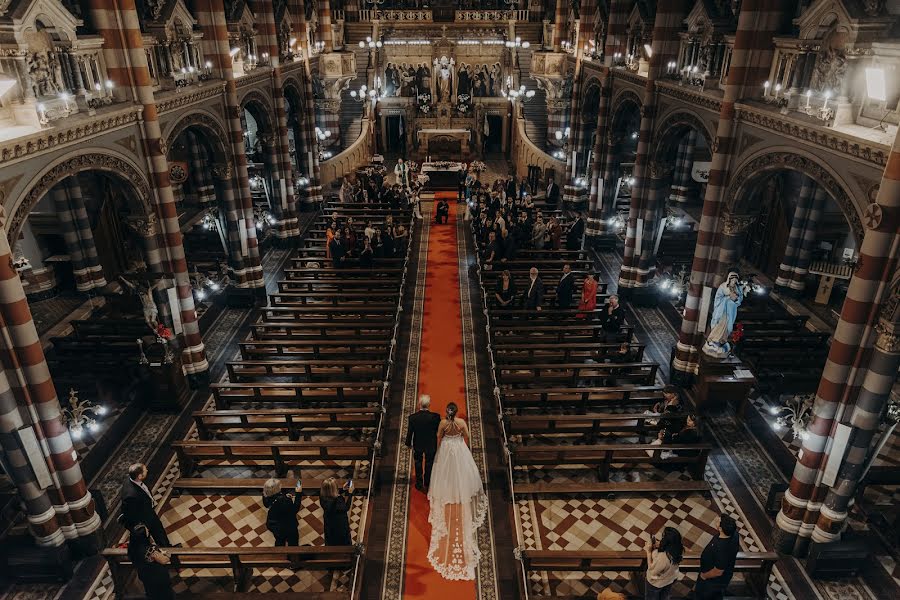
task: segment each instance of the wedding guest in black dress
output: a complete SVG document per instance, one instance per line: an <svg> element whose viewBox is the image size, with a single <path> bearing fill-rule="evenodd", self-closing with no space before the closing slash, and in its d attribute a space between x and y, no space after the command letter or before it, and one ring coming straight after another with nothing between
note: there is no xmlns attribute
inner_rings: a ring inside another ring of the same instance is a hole
<svg viewBox="0 0 900 600"><path fill-rule="evenodd" d="M348 513L351 505L351 497L353 490L352 480L346 482L340 489L335 478L329 478L323 481L320 491L320 502L324 515L324 536L326 545L347 546L352 545Z"/></svg>

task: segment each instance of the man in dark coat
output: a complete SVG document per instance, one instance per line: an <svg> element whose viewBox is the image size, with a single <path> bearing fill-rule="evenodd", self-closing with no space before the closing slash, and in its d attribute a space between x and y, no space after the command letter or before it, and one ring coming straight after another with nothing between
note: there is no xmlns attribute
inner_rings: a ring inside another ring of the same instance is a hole
<svg viewBox="0 0 900 600"><path fill-rule="evenodd" d="M121 518L125 527L130 529L139 523L145 524L156 544L161 547L172 547L159 517L154 510L155 502L149 489L144 482L147 476L147 467L142 463L135 463L128 468L128 476L123 483L121 491L122 505L122 514Z"/></svg>
<svg viewBox="0 0 900 600"><path fill-rule="evenodd" d="M340 231L337 231L329 244L329 251L335 268L339 268L343 266L346 253L346 249L341 238Z"/></svg>
<svg viewBox="0 0 900 600"><path fill-rule="evenodd" d="M556 288L556 300L558 308L563 309L567 309L572 308L574 291L575 287L574 278L571 274L571 266L568 264L563 264L563 273Z"/></svg>
<svg viewBox="0 0 900 600"><path fill-rule="evenodd" d="M560 188L555 182L553 178L550 178L546 193L546 203L552 207L554 207L558 204L560 197Z"/></svg>
<svg viewBox="0 0 900 600"><path fill-rule="evenodd" d="M532 267L529 272L530 280L526 288L524 298L524 307L530 311L541 311L543 302L544 288L542 280L539 277L538 268Z"/></svg>
<svg viewBox="0 0 900 600"><path fill-rule="evenodd" d="M566 249L572 251L581 250L582 246L582 241L584 236L586 223L583 215L579 213L576 219L569 228L566 234Z"/></svg>
<svg viewBox="0 0 900 600"><path fill-rule="evenodd" d="M420 410L409 416L405 444L408 448L412 448L415 468L415 488L420 491L426 491L430 484L433 463L437 448L437 434L441 419L437 413L430 411L430 396L422 394L420 398ZM424 488L423 485L423 458L424 460Z"/></svg>

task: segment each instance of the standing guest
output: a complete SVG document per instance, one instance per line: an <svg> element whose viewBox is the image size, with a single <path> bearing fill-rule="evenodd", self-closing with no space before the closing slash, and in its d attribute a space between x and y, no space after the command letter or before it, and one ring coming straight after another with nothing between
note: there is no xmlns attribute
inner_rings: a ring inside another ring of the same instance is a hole
<svg viewBox="0 0 900 600"><path fill-rule="evenodd" d="M383 254L385 258L394 258L395 254L395 240L393 230L393 226L388 226L385 230L382 236Z"/></svg>
<svg viewBox="0 0 900 600"><path fill-rule="evenodd" d="M399 224L394 227L394 236L395 248L401 255L405 254L408 240L408 232L402 223Z"/></svg>
<svg viewBox="0 0 900 600"><path fill-rule="evenodd" d="M475 175L473 172L469 171L466 176L465 181L465 185L466 189L465 196L467 201L471 199L472 195L475 190L475 185L477 180Z"/></svg>
<svg viewBox="0 0 900 600"><path fill-rule="evenodd" d="M601 324L605 341L615 340L620 334L620 330L624 320L624 311L619 304L619 299L617 295L613 295L609 297L607 305L600 317L600 324Z"/></svg>
<svg viewBox="0 0 900 600"><path fill-rule="evenodd" d="M501 235L503 250L503 256L502 260L503 262L515 260L517 256L519 248L519 245L516 233L506 229L502 231Z"/></svg>
<svg viewBox="0 0 900 600"><path fill-rule="evenodd" d="M515 301L516 293L515 285L510 273L508 270L504 270L496 283L495 296L498 308L508 308Z"/></svg>
<svg viewBox="0 0 900 600"><path fill-rule="evenodd" d="M583 319L587 317L587 313L592 312L596 309L597 299L596 300L598 285L598 281L593 273L588 273L583 281L581 297L578 307L579 311L583 311L576 314L577 318Z"/></svg>
<svg viewBox="0 0 900 600"><path fill-rule="evenodd" d="M566 234L566 246L569 251L581 250L585 231L585 220L582 214L580 212L575 221L570 226Z"/></svg>
<svg viewBox="0 0 900 600"><path fill-rule="evenodd" d="M346 249L343 243L340 232L336 232L334 237L329 244L330 255L335 268L339 268L343 266L346 253Z"/></svg>
<svg viewBox="0 0 900 600"><path fill-rule="evenodd" d="M353 480L349 480L339 489L336 479L332 477L323 481L320 491L320 502L323 512L325 545L340 546L348 546L352 545L348 513L351 506L351 498L354 488Z"/></svg>
<svg viewBox="0 0 900 600"><path fill-rule="evenodd" d="M369 238L365 238L364 247L360 255L359 262L361 268L372 268L374 264L374 252Z"/></svg>
<svg viewBox="0 0 900 600"><path fill-rule="evenodd" d="M537 268L532 267L529 272L530 282L524 297L524 306L528 310L541 312L544 292L543 282L539 277L539 272Z"/></svg>
<svg viewBox="0 0 900 600"><path fill-rule="evenodd" d="M721 600L730 582L732 577L737 554L740 548L736 522L729 515L720 515L718 527L718 536L712 539L703 550L700 560L700 572L694 590L696 600Z"/></svg>
<svg viewBox="0 0 900 600"><path fill-rule="evenodd" d="M396 177L397 183L403 187L408 187L409 183L409 171L407 166L401 157L398 161L394 169L394 173Z"/></svg>
<svg viewBox="0 0 900 600"><path fill-rule="evenodd" d="M139 522L129 527L130 534L127 551L128 557L134 565L145 591L145 595L148 600L174 600L175 596L167 566L171 561L170 557L161 550L146 525Z"/></svg>
<svg viewBox="0 0 900 600"><path fill-rule="evenodd" d="M263 490L263 506L268 509L266 524L267 528L275 538L275 546L299 546L299 535L297 515L301 507L301 501L302 483L298 477L293 495L283 492L280 480L275 478L270 478L265 482Z"/></svg>
<svg viewBox="0 0 900 600"><path fill-rule="evenodd" d="M375 229L368 220L365 227L364 232L365 237L372 241L373 241L375 234Z"/></svg>
<svg viewBox="0 0 900 600"><path fill-rule="evenodd" d="M669 600L671 587L680 574L679 567L683 554L683 543L680 533L674 527L665 527L661 539L656 540L655 536L648 540L644 548L646 554L647 568L645 587L645 600Z"/></svg>
<svg viewBox="0 0 900 600"><path fill-rule="evenodd" d="M561 309L568 309L572 307L573 303L574 288L575 288L574 278L571 274L571 265L567 263L563 265L562 275L559 282L556 287L556 299L557 307Z"/></svg>
<svg viewBox="0 0 900 600"><path fill-rule="evenodd" d="M330 252L331 250L331 242L334 237L334 230L330 224L326 229L326 258L330 260L331 256Z"/></svg>
<svg viewBox="0 0 900 600"><path fill-rule="evenodd" d="M489 266L485 268L492 268L493 263L502 261L503 254L501 243L497 240L497 236L494 231L490 231L488 235L488 241L483 256L483 263Z"/></svg>
<svg viewBox="0 0 900 600"><path fill-rule="evenodd" d="M156 504L150 491L144 482L148 473L146 465L142 463L135 463L128 468L128 475L123 484L120 494L122 500L121 517L122 523L128 530L139 524L144 524L155 542L163 547L168 547L172 546L161 522L154 509Z"/></svg>
<svg viewBox="0 0 900 600"><path fill-rule="evenodd" d="M559 186L555 183L554 178L550 177L548 185L546 192L546 202L551 208L555 208L559 201L560 195L560 191Z"/></svg>
<svg viewBox="0 0 900 600"><path fill-rule="evenodd" d="M543 250L545 245L545 241L547 233L547 227L542 217L538 216L532 229L531 243L534 249L539 250Z"/></svg>
<svg viewBox="0 0 900 600"><path fill-rule="evenodd" d="M350 183L348 178L344 178L339 193L339 198L341 203L348 203L352 198L352 187Z"/></svg>
<svg viewBox="0 0 900 600"><path fill-rule="evenodd" d="M527 187L525 178L521 178L519 183L518 196L519 198L523 198L526 196L527 192Z"/></svg>
<svg viewBox="0 0 900 600"><path fill-rule="evenodd" d="M357 237L351 226L348 225L343 228L343 238L345 241L348 254L355 254L356 250L357 242Z"/></svg>
<svg viewBox="0 0 900 600"><path fill-rule="evenodd" d="M413 450L416 489L423 492L430 486L432 469L437 447L437 433L441 419L438 413L430 411L430 395L422 394L419 401L419 410L408 417L407 430L405 442L406 447Z"/></svg>
<svg viewBox="0 0 900 600"><path fill-rule="evenodd" d="M548 234L550 243L550 247L554 250L560 250L561 246L562 230L558 218L555 216L551 216L548 227Z"/></svg>
<svg viewBox="0 0 900 600"><path fill-rule="evenodd" d="M512 200L516 198L517 192L516 178L515 175L511 175L507 181L505 186L505 190L507 199Z"/></svg>
<svg viewBox="0 0 900 600"><path fill-rule="evenodd" d="M466 169L460 168L457 172L457 182L458 194L457 201L465 201L467 198L467 187L466 183L467 177Z"/></svg>

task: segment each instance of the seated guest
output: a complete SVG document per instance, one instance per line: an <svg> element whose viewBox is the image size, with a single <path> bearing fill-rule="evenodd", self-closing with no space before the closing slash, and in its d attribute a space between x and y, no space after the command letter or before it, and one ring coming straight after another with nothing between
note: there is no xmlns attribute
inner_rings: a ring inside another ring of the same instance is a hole
<svg viewBox="0 0 900 600"><path fill-rule="evenodd" d="M263 504L268 510L266 524L267 528L275 538L275 546L299 546L299 536L297 514L301 507L301 498L302 484L298 478L293 495L282 491L280 479L271 478L266 481L263 490Z"/></svg>
<svg viewBox="0 0 900 600"><path fill-rule="evenodd" d="M718 527L718 536L713 538L703 550L700 560L700 572L694 588L694 599L699 600L719 600L723 598L732 577L737 554L740 550L740 539L736 522L729 515L720 515Z"/></svg>
<svg viewBox="0 0 900 600"><path fill-rule="evenodd" d="M498 308L507 308L511 306L515 299L516 295L516 289L509 270L504 270L496 283L495 296Z"/></svg>
<svg viewBox="0 0 900 600"><path fill-rule="evenodd" d="M372 248L370 240L366 238L364 243L364 247L360 255L359 262L361 268L371 268L374 264L374 252Z"/></svg>
<svg viewBox="0 0 900 600"><path fill-rule="evenodd" d="M442 198L438 203L436 213L436 218L435 223L438 224L443 223L447 223L449 218L449 205L447 201Z"/></svg>
<svg viewBox="0 0 900 600"><path fill-rule="evenodd" d="M142 523L137 523L129 527L130 534L127 551L128 557L134 565L140 580L144 587L145 595L148 600L175 600L175 595L167 566L172 561L168 555L161 551L146 525Z"/></svg>
<svg viewBox="0 0 900 600"><path fill-rule="evenodd" d="M556 287L556 299L557 307L561 309L570 309L573 305L573 297L575 284L574 277L571 273L571 266L568 264L564 264L561 278Z"/></svg>
<svg viewBox="0 0 900 600"><path fill-rule="evenodd" d="M579 311L584 311L577 314L577 318L583 319L587 317L587 313L594 311L596 309L597 299L598 281L593 273L589 273L585 278L582 285L582 292L578 307Z"/></svg>
<svg viewBox="0 0 900 600"><path fill-rule="evenodd" d="M677 444L693 444L702 442L702 435L698 427L697 417L694 415L688 415L685 422L684 427L680 430L673 432L670 437L670 443ZM683 451L678 453L681 456L686 456L693 455L694 451Z"/></svg>
<svg viewBox="0 0 900 600"><path fill-rule="evenodd" d="M336 479L332 477L323 481L320 492L320 502L323 512L325 545L350 546L352 542L348 514L351 504L351 497L354 488L352 480L347 481L339 490Z"/></svg>
<svg viewBox="0 0 900 600"><path fill-rule="evenodd" d="M365 237L372 241L375 234L375 230L371 223L367 221L365 226L364 233Z"/></svg>
<svg viewBox="0 0 900 600"><path fill-rule="evenodd" d="M614 341L620 334L620 330L624 320L624 311L619 304L619 299L617 295L613 295L609 297L607 305L600 318L600 323L602 327L604 339L607 341Z"/></svg>
<svg viewBox="0 0 900 600"><path fill-rule="evenodd" d="M329 244L329 251L335 268L339 268L343 266L346 253L346 249L343 243L340 231L337 231Z"/></svg>
<svg viewBox="0 0 900 600"><path fill-rule="evenodd" d="M528 287L524 295L523 302L526 309L532 311L541 311L544 292L543 282L539 277L539 272L537 268L532 267L529 272L530 277Z"/></svg>

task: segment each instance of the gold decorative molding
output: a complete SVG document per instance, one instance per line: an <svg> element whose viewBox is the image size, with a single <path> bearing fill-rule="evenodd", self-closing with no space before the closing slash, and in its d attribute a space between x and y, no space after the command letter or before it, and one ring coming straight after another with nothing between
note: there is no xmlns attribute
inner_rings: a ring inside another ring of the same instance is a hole
<svg viewBox="0 0 900 600"><path fill-rule="evenodd" d="M253 85L271 79L272 73L271 68L258 68L251 73L251 74L243 76L234 80L237 88L241 88Z"/></svg>
<svg viewBox="0 0 900 600"><path fill-rule="evenodd" d="M44 152L67 146L78 142L88 137L92 137L136 123L143 108L133 105L129 106L113 113L103 114L89 120L77 121L70 127L55 126L26 137L10 140L0 145L0 166Z"/></svg>
<svg viewBox="0 0 900 600"><path fill-rule="evenodd" d="M639 75L636 73L630 72L623 69L613 69L612 71L614 79L620 79L642 87L646 85L646 77Z"/></svg>
<svg viewBox="0 0 900 600"><path fill-rule="evenodd" d="M174 110L212 98L221 96L224 92L225 86L225 82L216 82L212 83L205 83L203 86L196 88L189 86L186 90L164 97L156 102L157 109L160 114Z"/></svg>
<svg viewBox="0 0 900 600"><path fill-rule="evenodd" d="M822 126L814 125L795 120L787 116L755 108L748 105L738 105L736 109L736 120L756 125L794 139L803 140L835 152L848 155L881 167L885 167L889 151L888 146L869 142L848 136Z"/></svg>
<svg viewBox="0 0 900 600"><path fill-rule="evenodd" d="M723 233L727 235L737 235L745 232L756 219L757 215L734 215L728 214L723 217Z"/></svg>
<svg viewBox="0 0 900 600"><path fill-rule="evenodd" d="M698 107L715 112L717 116L721 109L721 99L713 95L707 94L693 88L689 88L668 82L664 82L656 81L656 88L661 95L668 96Z"/></svg>

